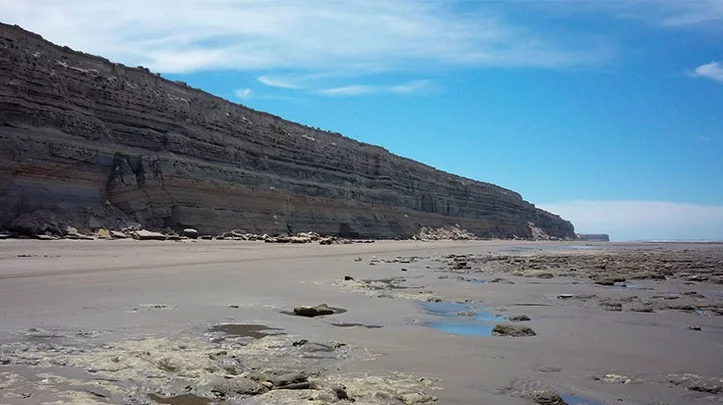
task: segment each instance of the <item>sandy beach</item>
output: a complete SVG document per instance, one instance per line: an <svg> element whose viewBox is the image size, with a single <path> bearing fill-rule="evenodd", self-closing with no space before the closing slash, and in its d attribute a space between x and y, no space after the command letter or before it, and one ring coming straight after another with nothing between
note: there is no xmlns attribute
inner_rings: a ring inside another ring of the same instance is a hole
<svg viewBox="0 0 723 405"><path fill-rule="evenodd" d="M343 403L347 397L359 404L560 404L559 399L571 404L714 404L723 402L723 244L611 243L491 241L441 242L396 241L343 245L285 245L228 241L143 242L137 241L52 241L4 240L0 246L0 404L140 404L149 403L190 404ZM293 315L294 306L323 304L338 309L331 315L308 318ZM491 331L496 325L509 326L496 331L527 336L499 336Z"/></svg>

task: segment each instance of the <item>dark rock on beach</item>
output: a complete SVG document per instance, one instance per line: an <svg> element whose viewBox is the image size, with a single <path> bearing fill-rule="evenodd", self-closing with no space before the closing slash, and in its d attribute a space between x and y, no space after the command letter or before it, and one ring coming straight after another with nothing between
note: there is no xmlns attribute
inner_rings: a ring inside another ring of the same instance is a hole
<svg viewBox="0 0 723 405"><path fill-rule="evenodd" d="M505 325L501 324L495 326L492 331L493 336L504 336L519 337L536 336L536 333L530 328L525 326L517 325Z"/></svg>
<svg viewBox="0 0 723 405"><path fill-rule="evenodd" d="M330 308L327 304L322 304L315 306L298 306L294 308L294 314L305 317L313 317L327 315L331 315L335 313L334 309Z"/></svg>

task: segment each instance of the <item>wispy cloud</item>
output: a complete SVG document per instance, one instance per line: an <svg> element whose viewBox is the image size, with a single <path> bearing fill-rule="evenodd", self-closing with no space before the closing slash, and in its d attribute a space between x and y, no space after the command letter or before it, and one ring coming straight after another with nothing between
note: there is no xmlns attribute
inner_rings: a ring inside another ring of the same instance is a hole
<svg viewBox="0 0 723 405"><path fill-rule="evenodd" d="M204 70L269 70L280 69L308 71L351 70L367 73L398 69L413 70L419 66L534 66L553 67L596 63L608 56L605 49L578 37L563 44L543 33L529 30L506 19L500 11L482 2L470 7L459 7L459 1L377 0L345 0L312 2L305 0L185 0L180 8L175 0L127 0L122 3L92 0L0 0L0 14L3 20L40 33L55 42L133 65L143 65L164 73L180 73Z"/></svg>
<svg viewBox="0 0 723 405"><path fill-rule="evenodd" d="M344 97L365 95L378 94L392 94L405 95L416 94L432 90L433 86L432 82L428 80L420 80L401 84L385 86L373 85L354 85L337 87L319 90L317 93L322 95L334 97Z"/></svg>
<svg viewBox="0 0 723 405"><path fill-rule="evenodd" d="M701 65L694 69L693 76L705 78L713 80L718 82L723 83L723 64L718 62L713 62Z"/></svg>
<svg viewBox="0 0 723 405"><path fill-rule="evenodd" d="M250 98L253 94L253 93L252 89L246 88L242 89L236 89L234 93L237 98L244 99Z"/></svg>
<svg viewBox="0 0 723 405"><path fill-rule="evenodd" d="M662 25L673 27L682 27L699 25L704 24L718 24L723 23L723 3L719 0L696 0L692 1L684 0L665 0L660 2L664 13L660 21Z"/></svg>
<svg viewBox="0 0 723 405"><path fill-rule="evenodd" d="M541 7L557 14L585 12L592 13L607 13L622 19L638 20L662 27L679 28L692 28L704 26L718 29L723 28L720 24L723 20L723 3L719 0L630 0L608 1L570 0L550 0L537 3Z"/></svg>
<svg viewBox="0 0 723 405"><path fill-rule="evenodd" d="M296 83L289 79L273 77L268 75L262 75L256 79L261 83L268 86L280 88L285 89L294 89L294 90L303 88L301 85Z"/></svg>
<svg viewBox="0 0 723 405"><path fill-rule="evenodd" d="M573 222L578 233L609 233L615 240L656 239L723 239L723 205L706 205L653 201L599 201L582 200L540 205L543 209L556 213Z"/></svg>

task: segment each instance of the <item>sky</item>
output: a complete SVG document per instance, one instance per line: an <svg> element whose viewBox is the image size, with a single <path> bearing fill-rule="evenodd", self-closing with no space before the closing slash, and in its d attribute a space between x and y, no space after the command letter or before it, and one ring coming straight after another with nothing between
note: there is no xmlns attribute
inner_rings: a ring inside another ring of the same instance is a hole
<svg viewBox="0 0 723 405"><path fill-rule="evenodd" d="M516 190L527 200L572 221L580 233L609 233L614 240L669 239L723 239L723 0L137 0L114 1L82 0L0 0L0 21L20 25L54 42L134 66L141 65L232 101L308 125L341 133L450 172Z"/></svg>

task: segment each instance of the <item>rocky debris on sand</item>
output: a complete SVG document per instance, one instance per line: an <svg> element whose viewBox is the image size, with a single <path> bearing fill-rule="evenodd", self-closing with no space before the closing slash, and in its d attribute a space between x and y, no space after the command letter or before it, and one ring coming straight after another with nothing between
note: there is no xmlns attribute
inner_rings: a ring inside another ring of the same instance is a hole
<svg viewBox="0 0 723 405"><path fill-rule="evenodd" d="M441 297L433 291L422 289L424 287L407 286L407 278L403 277L391 277L383 279L371 279L363 280L357 279L336 281L334 284L346 290L363 293L369 296L380 298L398 298L411 299L419 301L438 302L442 301ZM374 259L370 264L375 263L380 263L379 259Z"/></svg>
<svg viewBox="0 0 723 405"><path fill-rule="evenodd" d="M109 402L104 397L86 401L84 388L91 386L94 392L119 398L126 397L128 403L148 403L148 396L161 398L191 400L200 403L222 402L284 405L337 403L344 400L371 405L433 403L436 399L423 393L425 389L434 388L430 380L400 373L386 373L382 375L342 372L339 361L349 358L364 360L373 358L364 349L331 342L327 345L316 343L294 344L305 341L300 336L272 335L240 342L184 336L171 337L150 337L106 342L102 345L78 346L70 337L81 336L85 339L86 333L75 331L68 333L30 328L22 332L22 336L33 337L15 342L0 342L0 364L16 367L36 366L43 368L42 383L31 370L27 377L19 375L1 382L3 393L44 392L63 403L99 404ZM93 378L73 377L73 370L90 370ZM320 358L320 350L329 355Z"/></svg>
<svg viewBox="0 0 723 405"><path fill-rule="evenodd" d="M509 321L516 322L531 321L531 319L529 316L522 314L524 315L513 316L508 318Z"/></svg>
<svg viewBox="0 0 723 405"><path fill-rule="evenodd" d="M342 385L336 385L332 387L332 391L336 396L338 400L342 400L353 401L348 395L347 390L346 392L346 387Z"/></svg>
<svg viewBox="0 0 723 405"><path fill-rule="evenodd" d="M138 230L131 233L131 235L134 239L141 240L166 240L167 236L161 233L145 230Z"/></svg>
<svg viewBox="0 0 723 405"><path fill-rule="evenodd" d="M80 232L77 228L70 226L66 226L65 231L65 235L63 236L67 239L76 240L94 240L95 238L89 235L84 234Z"/></svg>
<svg viewBox="0 0 723 405"><path fill-rule="evenodd" d="M467 230L463 229L458 225L453 226L447 226L438 228L422 227L420 229L411 239L424 241L445 240L472 240L477 239L477 235Z"/></svg>
<svg viewBox="0 0 723 405"><path fill-rule="evenodd" d="M697 326L690 326L689 329L695 331L702 331L702 328L703 327L695 325Z"/></svg>
<svg viewBox="0 0 723 405"><path fill-rule="evenodd" d="M669 376L668 382L674 385L683 387L689 390L699 392L717 395L723 394L723 378L708 378L693 374L688 374L676 375L674 374Z"/></svg>
<svg viewBox="0 0 723 405"><path fill-rule="evenodd" d="M66 222L60 218L53 212L46 210L37 210L30 213L21 214L12 221L10 225L10 230L24 236L34 236L45 235L62 236L67 226Z"/></svg>
<svg viewBox="0 0 723 405"><path fill-rule="evenodd" d="M614 301L610 299L603 299L600 303L600 304L604 310L614 312L622 312L623 310L623 303L621 302Z"/></svg>
<svg viewBox="0 0 723 405"><path fill-rule="evenodd" d="M331 315L335 313L333 308L329 308L327 304L321 304L316 306L298 306L294 308L294 314L299 316L308 317L313 317L327 315Z"/></svg>
<svg viewBox="0 0 723 405"><path fill-rule="evenodd" d="M221 397L230 397L236 395L258 395L267 391L266 387L255 381L248 378L235 376L233 377L221 377L211 383L211 393Z"/></svg>
<svg viewBox="0 0 723 405"><path fill-rule="evenodd" d="M406 405L410 405L425 404L429 403L436 402L436 398L432 396L425 393L420 392L410 393L400 395L397 399Z"/></svg>
<svg viewBox="0 0 723 405"><path fill-rule="evenodd" d="M527 394L526 397L533 402L539 405L570 405L560 397L561 396L551 391L543 390L545 391L535 391Z"/></svg>
<svg viewBox="0 0 723 405"><path fill-rule="evenodd" d="M539 271L552 274L556 277L567 277L581 280L590 280L598 285L609 286L617 286L630 280L645 280L660 281L676 279L692 282L723 283L723 275L720 270L723 259L723 252L713 246L701 245L694 249L654 248L643 248L619 250L596 249L564 252L540 252L496 253L480 255L467 255L464 259L474 272L503 273L525 276L534 276ZM450 264L450 270L455 271L454 267Z"/></svg>
<svg viewBox="0 0 723 405"><path fill-rule="evenodd" d="M125 239L128 237L124 232L112 230L110 232L110 236L115 239Z"/></svg>
<svg viewBox="0 0 723 405"><path fill-rule="evenodd" d="M192 239L196 239L199 237L199 233L196 229L190 228L185 228L182 233L184 237L186 237Z"/></svg>
<svg viewBox="0 0 723 405"><path fill-rule="evenodd" d="M307 376L303 374L299 373L288 373L265 380L272 384L273 389L310 389L310 384Z"/></svg>
<svg viewBox="0 0 723 405"><path fill-rule="evenodd" d="M629 384L635 382L634 379L623 375L613 374L605 374L605 375L593 378L597 381L609 384Z"/></svg>
<svg viewBox="0 0 723 405"><path fill-rule="evenodd" d="M512 281L507 279L501 278L493 278L489 280L488 279L487 283L494 283L507 284L511 285L516 284Z"/></svg>
<svg viewBox="0 0 723 405"><path fill-rule="evenodd" d="M270 237L265 239L264 242L269 243L286 243L301 244L310 243L314 240L312 238L301 236L279 236L277 237Z"/></svg>
<svg viewBox="0 0 723 405"><path fill-rule="evenodd" d="M493 328L492 332L493 336L506 336L517 337L536 336L536 334L530 327L518 325L508 325L498 324Z"/></svg>

